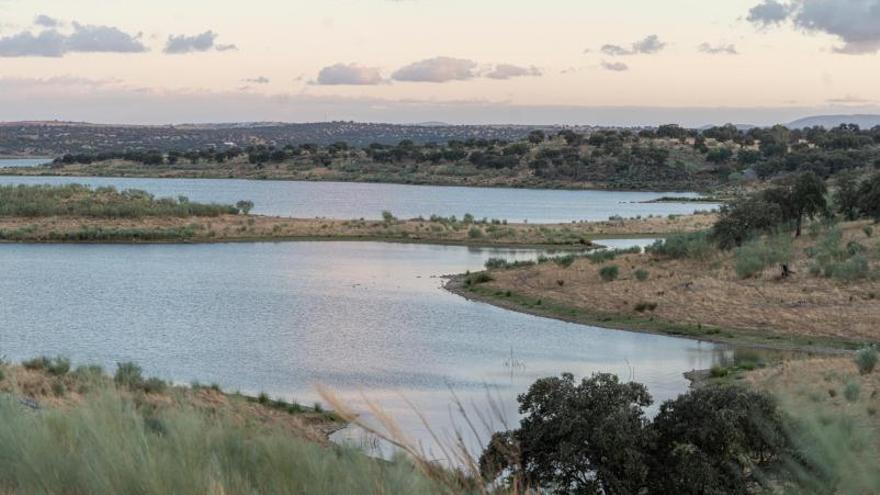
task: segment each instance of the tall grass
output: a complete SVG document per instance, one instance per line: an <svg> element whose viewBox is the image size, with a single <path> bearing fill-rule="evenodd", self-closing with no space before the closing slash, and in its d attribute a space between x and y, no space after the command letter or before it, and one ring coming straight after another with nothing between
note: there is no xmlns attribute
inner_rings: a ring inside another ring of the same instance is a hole
<svg viewBox="0 0 880 495"><path fill-rule="evenodd" d="M250 428L231 418L210 418L194 410L183 408L167 409L145 418L131 400L108 388L80 406L67 411L46 410L36 414L7 397L0 398L0 492L36 494L83 493L153 494L182 493L222 494L335 493L406 493L421 494L444 493L439 484L420 474L407 461L379 462L349 448L326 448L271 427L264 429Z"/></svg>
<svg viewBox="0 0 880 495"><path fill-rule="evenodd" d="M102 218L134 218L168 216L176 217L203 216L213 217L225 214L239 214L239 208L231 205L195 203L184 197L176 198L157 198L144 191L132 189L118 191L112 187L100 187L95 189L78 184L56 186L46 185L14 185L0 186L0 216L36 217L53 216L76 216Z"/></svg>
<svg viewBox="0 0 880 495"><path fill-rule="evenodd" d="M715 246L711 243L707 232L695 232L693 233L671 235L665 239L657 241L646 249L647 252L676 259L684 258L707 259L718 251Z"/></svg>

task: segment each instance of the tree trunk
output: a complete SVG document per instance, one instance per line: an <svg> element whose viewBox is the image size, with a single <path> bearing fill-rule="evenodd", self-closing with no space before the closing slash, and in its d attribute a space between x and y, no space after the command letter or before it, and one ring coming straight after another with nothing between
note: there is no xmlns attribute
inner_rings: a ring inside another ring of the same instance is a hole
<svg viewBox="0 0 880 495"><path fill-rule="evenodd" d="M802 219L802 215L798 215L796 225L796 234L795 236L796 238L801 236Z"/></svg>

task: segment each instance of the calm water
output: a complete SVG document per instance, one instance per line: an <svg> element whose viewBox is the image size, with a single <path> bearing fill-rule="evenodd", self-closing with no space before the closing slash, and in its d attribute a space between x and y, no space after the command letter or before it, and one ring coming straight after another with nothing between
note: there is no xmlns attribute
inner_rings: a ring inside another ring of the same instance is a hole
<svg viewBox="0 0 880 495"><path fill-rule="evenodd" d="M309 403L318 398L313 385L323 383L357 405L360 392L387 408L414 437L430 444L427 435L401 397L411 400L440 432L450 432L456 423L450 411L451 389L466 403L485 411L487 392L500 399L507 419L515 419L515 397L536 378L570 371L578 375L607 370L646 383L658 402L686 390L682 371L709 367L729 352L725 347L688 340L593 328L525 315L466 300L441 290L438 275L480 268L488 257L531 258L535 252L454 247L368 243L304 242L196 245L0 245L0 354L15 361L41 354L64 354L79 363L98 362L112 370L117 361L134 360L150 374L181 382L217 382L228 390L270 394Z"/></svg>
<svg viewBox="0 0 880 495"><path fill-rule="evenodd" d="M425 217L435 214L446 216L470 213L479 218L485 217L537 223L566 222L577 220L604 220L613 215L626 217L691 213L700 209L712 209L718 205L687 203L639 203L665 196L697 196L693 193L578 191L447 187L360 183L278 181L256 181L225 179L140 179L118 178L20 177L0 177L0 184L84 183L96 186L113 185L119 188L136 188L146 190L158 196L188 196L192 201L231 203L244 199L254 201L254 213L307 218L320 217L345 219L360 218L380 218L382 210L389 210L400 218Z"/></svg>
<svg viewBox="0 0 880 495"><path fill-rule="evenodd" d="M9 158L11 159L0 158L0 168L11 167L34 167L52 162L52 158Z"/></svg>

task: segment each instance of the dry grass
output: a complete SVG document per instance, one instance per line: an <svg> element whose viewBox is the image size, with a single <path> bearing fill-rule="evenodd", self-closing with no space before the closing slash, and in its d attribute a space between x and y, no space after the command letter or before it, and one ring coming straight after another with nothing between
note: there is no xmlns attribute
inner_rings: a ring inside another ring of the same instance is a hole
<svg viewBox="0 0 880 495"><path fill-rule="evenodd" d="M601 266L580 258L568 270L549 263L527 268L494 271L491 276L494 280L484 285L487 291L511 291L526 297L589 311L655 319L670 322L706 325L723 328L850 340L880 341L880 282L875 278L852 282L843 282L808 274L809 261L803 249L815 242L806 235L793 244L794 262L790 265L795 274L785 280L779 276L778 267L773 267L756 278L739 279L733 271L733 253L719 253L709 260L680 259L673 260L638 254L622 256ZM873 253L872 268L877 271L878 236L868 239L862 231L865 222L853 222L843 226L844 242L855 238ZM613 264L620 266L620 279L605 283L599 276L599 268ZM634 273L638 269L646 270L650 275L646 281L638 281ZM657 304L655 309L640 312L635 309L641 303Z"/></svg>
<svg viewBox="0 0 880 495"><path fill-rule="evenodd" d="M102 219L79 217L54 217L34 218L0 217L0 231L23 233L17 240L40 242L51 240L51 236L98 228L106 229L134 229L153 230L189 229L193 232L185 238L190 241L209 241L313 239L388 240L470 245L529 246L560 246L589 247L592 239L617 236L648 236L679 232L688 232L705 228L715 220L714 213L670 218L658 217L620 221L588 222L560 224L486 224L472 225L461 222L434 222L427 220L397 220L390 222L375 220L300 219L252 215L224 215L217 217L146 217L138 219ZM480 237L474 238L468 234L473 226L481 231Z"/></svg>
<svg viewBox="0 0 880 495"><path fill-rule="evenodd" d="M310 441L327 444L329 434L341 428L345 424L332 420L325 414L307 410L294 414L259 403L237 394L228 394L211 388L174 386L157 393L131 392L120 388L121 394L152 410L168 410L183 407L190 407L213 416L222 416L239 425L278 428ZM66 410L79 406L91 397L96 390L112 386L112 380L106 376L82 376L73 372L60 376L54 376L42 370L28 370L21 366L7 366L3 368L4 376L0 383L0 393L10 393L17 397L35 400L41 407Z"/></svg>

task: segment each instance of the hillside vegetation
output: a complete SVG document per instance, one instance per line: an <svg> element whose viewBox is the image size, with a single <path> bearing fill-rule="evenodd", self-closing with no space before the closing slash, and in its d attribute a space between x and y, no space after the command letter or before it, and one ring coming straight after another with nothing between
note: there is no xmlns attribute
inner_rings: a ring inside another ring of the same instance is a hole
<svg viewBox="0 0 880 495"><path fill-rule="evenodd" d="M735 188L756 181L808 170L825 179L849 170L869 169L880 162L880 128L864 130L850 124L829 130L814 128L791 130L780 126L742 131L731 125L698 131L667 124L656 129L630 130L591 130L584 134L566 129L552 135L536 129L523 139L462 139L433 144L404 139L393 146L377 142L361 147L342 141L327 145L309 144L254 144L243 147L222 145L204 148L178 149L121 149L90 153L71 153L60 157L50 166L1 170L5 174L36 174L276 179L299 180L330 180L483 186L681 190Z"/></svg>

